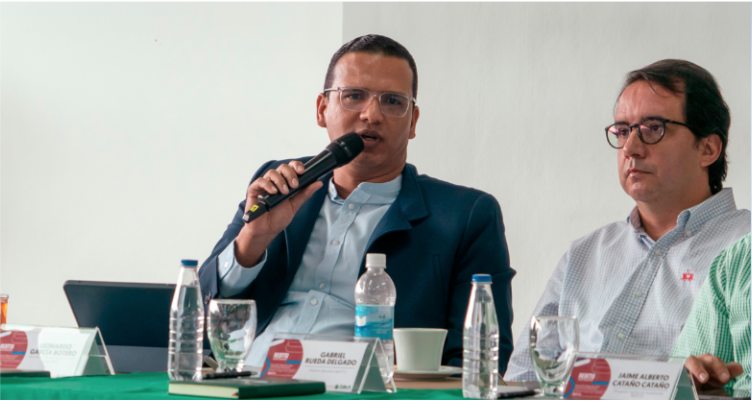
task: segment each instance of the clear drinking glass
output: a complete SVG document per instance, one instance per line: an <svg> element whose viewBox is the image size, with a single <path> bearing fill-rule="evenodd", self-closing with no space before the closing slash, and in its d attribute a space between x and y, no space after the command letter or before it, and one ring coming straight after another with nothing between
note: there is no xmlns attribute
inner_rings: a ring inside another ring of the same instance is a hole
<svg viewBox="0 0 752 401"><path fill-rule="evenodd" d="M579 347L579 325L576 317L543 316L533 316L530 325L530 352L536 374L539 379L544 395L561 398L568 382Z"/></svg>
<svg viewBox="0 0 752 401"><path fill-rule="evenodd" d="M256 302L251 300L219 299L210 301L207 323L207 334L213 354L218 364L217 372L234 371L242 371L245 360L249 353L255 337L257 322Z"/></svg>

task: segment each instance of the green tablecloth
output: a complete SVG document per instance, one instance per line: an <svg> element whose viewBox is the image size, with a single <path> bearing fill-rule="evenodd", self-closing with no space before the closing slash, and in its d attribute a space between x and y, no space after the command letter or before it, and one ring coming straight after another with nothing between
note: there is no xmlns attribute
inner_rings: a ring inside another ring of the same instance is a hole
<svg viewBox="0 0 752 401"><path fill-rule="evenodd" d="M47 378L0 378L0 399L207 399L198 397L174 396L167 394L169 380L166 373L135 373L110 376L95 376L73 377L53 379ZM294 399L332 399L336 400L357 399L462 399L462 389L442 390L417 390L403 389L394 394L365 392L359 395L336 393L328 393L304 397L297 397ZM291 399L279 397L274 399Z"/></svg>

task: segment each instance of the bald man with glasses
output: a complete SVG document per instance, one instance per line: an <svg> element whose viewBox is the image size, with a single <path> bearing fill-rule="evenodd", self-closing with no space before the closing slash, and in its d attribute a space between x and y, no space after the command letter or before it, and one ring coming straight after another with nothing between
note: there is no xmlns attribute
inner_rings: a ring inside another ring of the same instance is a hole
<svg viewBox="0 0 752 401"><path fill-rule="evenodd" d="M396 41L379 35L366 35L346 43L332 58L316 108L317 125L326 128L330 141L350 132L360 134L366 148L350 163L333 171L266 214L245 225L241 216L264 194L287 193L298 186L298 179L308 158L268 162L257 171L230 225L199 272L205 302L212 298L256 299L258 311L258 335L246 365L261 366L276 332L286 332L354 336L355 327L354 285L363 273L366 253L385 253L387 272L396 285L397 295L394 317L394 327L444 328L448 330L441 363L461 367L463 325L468 304L473 274L490 273L499 325L499 370L503 374L512 348L511 270L500 207L493 196L471 188L462 187L418 174L416 167L406 162L408 142L416 136L416 126L420 113L417 103L417 68L411 54Z"/></svg>
<svg viewBox="0 0 752 401"><path fill-rule="evenodd" d="M557 266L533 312L533 316L575 316L580 320L580 351L622 354L670 355L713 259L725 248L750 231L750 214L748 210L737 210L731 188L722 188L727 169L726 154L730 114L712 75L693 63L680 60L663 60L629 73L617 102L615 121L605 129L608 144L615 150L618 177L623 189L637 204L625 220L607 225L575 241ZM510 381L536 380L528 346L528 333L522 332L519 337L505 378Z"/></svg>

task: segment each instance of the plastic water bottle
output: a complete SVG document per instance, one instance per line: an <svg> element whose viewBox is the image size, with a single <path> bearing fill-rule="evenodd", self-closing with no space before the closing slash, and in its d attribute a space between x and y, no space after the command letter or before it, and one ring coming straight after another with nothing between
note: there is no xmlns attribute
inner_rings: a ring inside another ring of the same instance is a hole
<svg viewBox="0 0 752 401"><path fill-rule="evenodd" d="M387 367L380 367L382 376L386 381L390 380L393 374L394 358L393 332L394 324L394 306L396 302L396 289L392 280L385 271L386 265L386 254L366 254L366 265L367 271L361 276L356 285L355 290L356 317L355 330L355 337L378 337L381 341L387 361Z"/></svg>
<svg viewBox="0 0 752 401"><path fill-rule="evenodd" d="M491 289L491 276L487 274L475 274L472 278L472 287L463 332L463 398L497 399L499 344L499 327Z"/></svg>
<svg viewBox="0 0 752 401"><path fill-rule="evenodd" d="M171 306L168 357L168 374L171 380L181 381L194 380L201 380L202 375L204 318L204 310L197 272L197 260L182 260L180 274Z"/></svg>

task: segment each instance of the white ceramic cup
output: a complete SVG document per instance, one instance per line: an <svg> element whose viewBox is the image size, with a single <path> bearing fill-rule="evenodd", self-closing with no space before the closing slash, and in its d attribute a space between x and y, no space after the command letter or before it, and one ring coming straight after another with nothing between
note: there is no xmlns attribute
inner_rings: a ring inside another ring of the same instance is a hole
<svg viewBox="0 0 752 401"><path fill-rule="evenodd" d="M442 353L447 333L447 329L423 328L394 328L393 333L396 355L396 361L399 371L440 371Z"/></svg>

